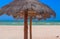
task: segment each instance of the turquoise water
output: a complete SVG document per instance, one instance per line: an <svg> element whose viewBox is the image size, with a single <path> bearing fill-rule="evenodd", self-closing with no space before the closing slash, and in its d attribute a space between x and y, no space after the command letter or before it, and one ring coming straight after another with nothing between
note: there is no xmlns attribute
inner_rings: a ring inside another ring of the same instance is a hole
<svg viewBox="0 0 60 39"><path fill-rule="evenodd" d="M33 21L32 24L35 25L60 25L60 20L55 20L57 21ZM24 25L24 21L18 21L6 20L4 21L0 20L0 25ZM28 23L29 25L29 22Z"/></svg>

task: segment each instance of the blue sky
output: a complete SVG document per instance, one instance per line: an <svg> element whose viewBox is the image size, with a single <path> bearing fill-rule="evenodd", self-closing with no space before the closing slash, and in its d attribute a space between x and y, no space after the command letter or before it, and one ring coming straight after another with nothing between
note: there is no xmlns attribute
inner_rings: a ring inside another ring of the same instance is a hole
<svg viewBox="0 0 60 39"><path fill-rule="evenodd" d="M43 3L47 5L51 8L52 8L52 11L53 9L56 13L56 18L51 18L48 20L60 20L60 0L39 0L39 3L41 1ZM4 6L13 1L14 0L0 0L0 8ZM0 16L0 20L13 20L15 19L11 16L7 16L5 13L4 15Z"/></svg>

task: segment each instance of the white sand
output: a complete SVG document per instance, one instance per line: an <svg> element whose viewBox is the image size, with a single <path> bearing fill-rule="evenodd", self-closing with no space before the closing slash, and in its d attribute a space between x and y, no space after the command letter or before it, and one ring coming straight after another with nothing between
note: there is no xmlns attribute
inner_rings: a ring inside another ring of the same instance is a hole
<svg viewBox="0 0 60 39"><path fill-rule="evenodd" d="M60 39L55 37L58 36L56 35L60 36L60 25L44 25L46 26L42 25L37 25L33 26L33 39ZM24 37L24 31L23 33L24 29L23 31L23 26L6 26L0 25L0 39L23 39Z"/></svg>

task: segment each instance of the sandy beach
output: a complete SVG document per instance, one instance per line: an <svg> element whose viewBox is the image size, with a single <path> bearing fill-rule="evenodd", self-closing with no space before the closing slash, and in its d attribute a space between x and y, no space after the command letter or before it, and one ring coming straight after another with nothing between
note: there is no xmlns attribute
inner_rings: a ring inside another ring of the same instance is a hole
<svg viewBox="0 0 60 39"><path fill-rule="evenodd" d="M33 36L32 34L33 38L34 39L59 39L60 37L58 38L55 36L60 36L60 25L35 25L31 28L33 28L32 31ZM23 25L19 26L6 25L0 25L0 39L23 39L24 37L24 29ZM28 30L28 32L29 32L29 31Z"/></svg>

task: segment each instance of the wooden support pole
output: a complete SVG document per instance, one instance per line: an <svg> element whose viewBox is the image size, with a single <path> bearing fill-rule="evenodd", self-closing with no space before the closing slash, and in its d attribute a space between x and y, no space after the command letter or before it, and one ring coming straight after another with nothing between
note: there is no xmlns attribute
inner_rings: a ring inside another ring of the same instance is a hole
<svg viewBox="0 0 60 39"><path fill-rule="evenodd" d="M32 17L30 17L30 39L32 39Z"/></svg>
<svg viewBox="0 0 60 39"><path fill-rule="evenodd" d="M24 14L24 39L28 39L28 11L26 10Z"/></svg>

